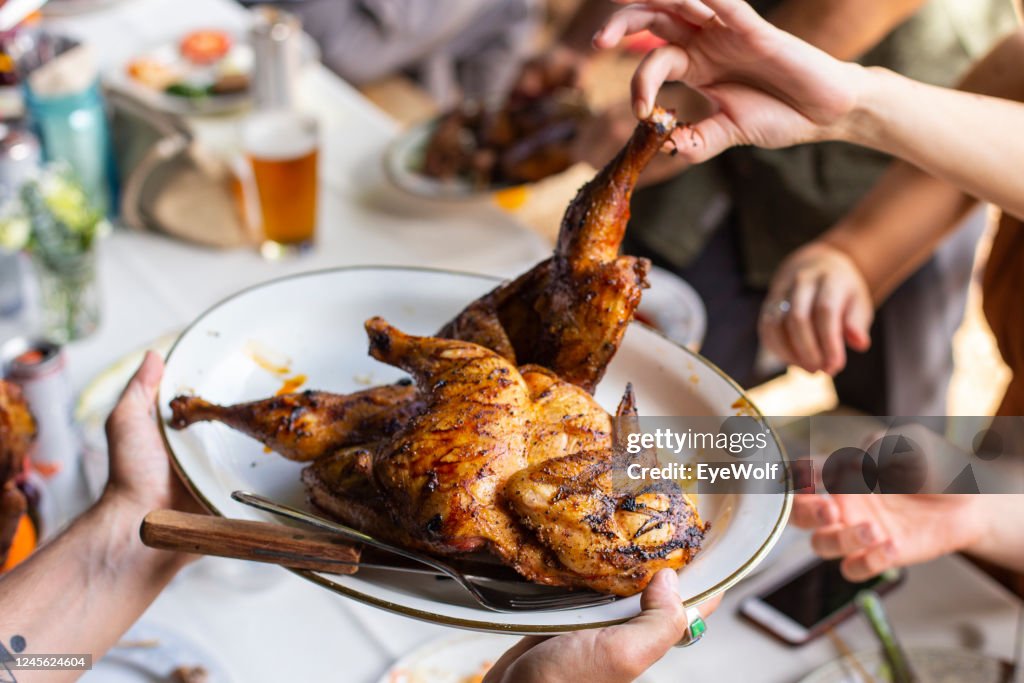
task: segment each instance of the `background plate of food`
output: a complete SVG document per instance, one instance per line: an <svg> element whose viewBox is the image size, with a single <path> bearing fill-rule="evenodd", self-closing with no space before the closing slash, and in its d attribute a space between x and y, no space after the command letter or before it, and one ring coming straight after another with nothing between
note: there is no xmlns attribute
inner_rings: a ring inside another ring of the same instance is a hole
<svg viewBox="0 0 1024 683"><path fill-rule="evenodd" d="M159 42L105 73L104 78L108 84L130 93L157 108L171 113L213 115L237 111L251 102L250 88L253 65L253 52L244 35L216 27L208 27L190 31L180 36ZM301 52L304 64L318 59L318 49L312 39L303 33Z"/></svg>
<svg viewBox="0 0 1024 683"><path fill-rule="evenodd" d="M243 403L285 391L313 389L347 393L402 379L405 374L368 356L364 320L380 315L405 333L431 335L476 297L494 288L496 280L483 276L432 270L367 267L314 272L278 280L240 292L206 312L181 335L170 353L159 399L167 444L186 483L212 512L234 518L269 519L231 499L232 490L250 490L287 504L310 507L300 478L304 465L267 452L262 444L221 424L200 423L183 430L169 429L171 397L192 393L219 404ZM619 622L639 613L639 595L623 598L609 604L564 612L496 613L480 608L455 586L432 577L364 569L349 577L300 571L302 576L335 592L407 616L458 627L505 633L555 633ZM632 383L641 416L756 414L739 387L707 361L643 325L630 325L594 396L606 410L614 410L627 383ZM697 504L701 517L712 524L697 555L679 571L679 596L688 603L700 602L734 585L757 565L782 533L792 501L789 493L700 495ZM782 450L773 437L769 447Z"/></svg>
<svg viewBox="0 0 1024 683"><path fill-rule="evenodd" d="M570 149L580 125L591 115L579 91L563 88L541 96L512 98L499 107L488 108L470 101L432 120L412 127L399 136L387 150L384 160L385 171L391 182L401 190L420 197L451 200L472 199L493 192L535 182L566 170L572 163Z"/></svg>

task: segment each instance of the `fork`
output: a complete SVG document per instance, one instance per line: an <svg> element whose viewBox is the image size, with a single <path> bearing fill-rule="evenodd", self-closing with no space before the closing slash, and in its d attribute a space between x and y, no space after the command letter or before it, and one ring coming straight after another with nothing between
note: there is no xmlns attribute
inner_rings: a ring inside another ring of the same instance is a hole
<svg viewBox="0 0 1024 683"><path fill-rule="evenodd" d="M573 591L545 589L528 584L538 592L526 593L503 589L493 585L488 581L466 575L448 563L428 555L386 543L357 530L299 509L276 502L254 493L242 491L236 491L231 494L234 500L254 508L325 530L334 532L347 539L424 564L451 578L463 588L483 607L490 610L500 612L561 611L604 605L615 601L618 597L589 591Z"/></svg>

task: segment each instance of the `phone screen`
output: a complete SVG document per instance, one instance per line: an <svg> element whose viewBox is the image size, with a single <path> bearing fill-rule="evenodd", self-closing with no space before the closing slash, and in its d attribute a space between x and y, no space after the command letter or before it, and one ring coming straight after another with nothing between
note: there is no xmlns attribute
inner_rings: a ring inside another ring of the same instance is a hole
<svg viewBox="0 0 1024 683"><path fill-rule="evenodd" d="M858 592L863 589L876 588L879 584L891 582L893 577L880 576L861 583L853 583L846 580L840 573L840 560L823 560L812 565L807 569L759 599L771 606L805 628L810 629L838 612L851 603Z"/></svg>

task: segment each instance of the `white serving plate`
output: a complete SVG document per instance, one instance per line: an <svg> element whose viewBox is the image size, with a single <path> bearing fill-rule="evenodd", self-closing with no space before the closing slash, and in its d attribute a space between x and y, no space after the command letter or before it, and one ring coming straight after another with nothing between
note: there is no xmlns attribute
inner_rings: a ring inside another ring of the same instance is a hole
<svg viewBox="0 0 1024 683"><path fill-rule="evenodd" d="M671 340L693 351L699 351L705 335L707 326L707 314L703 301L697 291L687 282L672 272L657 266L651 266L647 277L650 287L644 291L642 301L638 309L638 313L652 323L655 328Z"/></svg>
<svg viewBox="0 0 1024 683"><path fill-rule="evenodd" d="M189 391L221 404L266 398L281 388L281 379L252 360L254 351L311 378L302 388L347 392L399 379L403 373L368 357L363 321L378 314L407 333L430 334L497 282L490 277L425 269L365 267L312 272L272 281L243 291L213 307L186 329L170 352L158 399L163 422L170 418L169 399ZM639 613L639 595L601 606L563 612L497 613L480 608L450 582L395 572L364 570L350 577L298 571L300 575L331 590L381 608L423 620L470 629L509 633L555 633L614 624ZM633 382L642 416L734 415L745 402L740 388L704 359L642 325L633 324L595 395L599 403L613 411L627 382ZM191 490L214 513L236 518L279 521L230 499L232 490L251 490L287 504L308 507L299 477L302 465L265 452L259 443L220 424L199 424L182 431L162 429L178 470ZM737 583L767 554L784 529L792 502L790 494L700 495L700 514L713 525L697 558L679 572L679 594L688 605L703 601ZM781 452L777 439L769 445Z"/></svg>

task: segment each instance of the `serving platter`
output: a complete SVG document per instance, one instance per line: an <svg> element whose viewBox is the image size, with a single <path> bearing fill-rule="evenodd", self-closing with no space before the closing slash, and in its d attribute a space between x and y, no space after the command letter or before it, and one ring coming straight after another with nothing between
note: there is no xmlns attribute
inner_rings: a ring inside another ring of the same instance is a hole
<svg viewBox="0 0 1024 683"><path fill-rule="evenodd" d="M378 314L405 332L430 335L468 303L495 286L495 278L455 272L408 268L360 267L312 272L283 278L244 290L209 309L184 331L170 351L159 397L163 434L183 481L211 512L235 518L278 521L230 499L232 490L250 490L287 504L309 508L299 478L302 465L266 452L261 444L220 424L199 424L179 432L168 427L170 398L190 392L219 403L236 403L270 396L284 387L348 392L401 378L403 373L368 357L363 321ZM302 571L297 574L337 593L397 613L445 625L502 633L557 633L614 624L640 612L638 595L608 604L565 612L497 613L480 608L449 582L396 572L363 570L349 577ZM757 415L739 387L708 361L644 326L633 323L595 395L605 408L613 411L627 382L633 382L642 416L728 416L740 412ZM733 493L698 496L700 514L713 524L699 555L679 573L679 595L688 605L704 601L737 583L761 561L782 533L792 504L790 493ZM782 460L782 448L774 434L768 446Z"/></svg>

